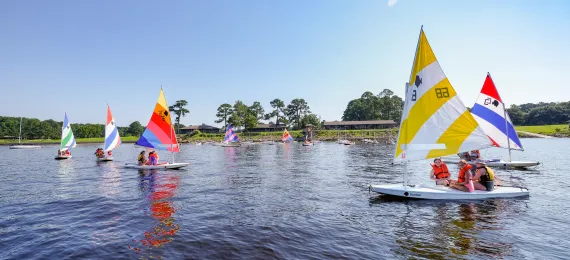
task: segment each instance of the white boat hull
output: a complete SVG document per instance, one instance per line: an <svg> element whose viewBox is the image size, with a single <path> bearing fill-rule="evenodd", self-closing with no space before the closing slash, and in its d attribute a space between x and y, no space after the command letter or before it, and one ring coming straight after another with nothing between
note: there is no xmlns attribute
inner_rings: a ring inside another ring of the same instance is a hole
<svg viewBox="0 0 570 260"><path fill-rule="evenodd" d="M142 165L126 163L124 167L127 168L141 169L145 170L160 169L177 169L182 168L190 164L191 163L170 163L158 165Z"/></svg>
<svg viewBox="0 0 570 260"><path fill-rule="evenodd" d="M226 147L239 147L242 145L240 144L222 144L219 146Z"/></svg>
<svg viewBox="0 0 570 260"><path fill-rule="evenodd" d="M12 145L8 147L10 148L8 149L34 149L41 148L41 146L37 145Z"/></svg>
<svg viewBox="0 0 570 260"><path fill-rule="evenodd" d="M519 168L524 168L529 167L536 166L540 164L540 162L536 161L515 161L493 160L485 160L487 166L492 167L498 167ZM442 161L447 164L458 164L459 160L460 159L454 159L442 158ZM474 164L472 160L467 163Z"/></svg>
<svg viewBox="0 0 570 260"><path fill-rule="evenodd" d="M97 158L97 161L104 161L102 162L107 161L113 161L113 157L104 157L100 158Z"/></svg>
<svg viewBox="0 0 570 260"><path fill-rule="evenodd" d="M54 159L59 160L68 159L72 157L71 155L59 155L54 157L56 158Z"/></svg>
<svg viewBox="0 0 570 260"><path fill-rule="evenodd" d="M529 192L528 189L516 187L497 187L492 191L482 191L476 190L472 192L465 192L442 186L433 187L421 185L404 186L401 184L388 184L384 185L370 185L370 190L378 193L406 198L440 200L479 200L497 198L511 198L528 196Z"/></svg>

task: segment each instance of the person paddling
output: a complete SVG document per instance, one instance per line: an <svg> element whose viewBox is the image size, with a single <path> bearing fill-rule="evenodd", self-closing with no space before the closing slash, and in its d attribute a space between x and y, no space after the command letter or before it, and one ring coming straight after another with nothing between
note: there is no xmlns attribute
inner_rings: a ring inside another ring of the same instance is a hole
<svg viewBox="0 0 570 260"><path fill-rule="evenodd" d="M438 185L442 185L449 186L450 184L450 174L447 165L439 158L435 158L433 164L431 164L432 169L430 173L430 179L435 180L437 186Z"/></svg>

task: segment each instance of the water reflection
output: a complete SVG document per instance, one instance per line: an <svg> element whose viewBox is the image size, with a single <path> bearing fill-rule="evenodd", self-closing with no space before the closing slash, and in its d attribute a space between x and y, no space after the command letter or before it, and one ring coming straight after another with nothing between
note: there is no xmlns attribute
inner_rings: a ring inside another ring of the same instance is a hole
<svg viewBox="0 0 570 260"><path fill-rule="evenodd" d="M172 204L171 199L177 189L179 182L179 177L168 171L159 172L158 170L143 172L139 172L140 182L140 188L144 196L146 202L150 205L145 209L146 215L150 215L154 221L154 227L144 232L144 238L136 241L140 243L143 247L150 248L159 248L172 241L174 236L180 230L180 225L176 223L173 216L176 211ZM134 248L135 251L140 251L140 249Z"/></svg>
<svg viewBox="0 0 570 260"><path fill-rule="evenodd" d="M99 188L104 196L109 197L116 197L120 191L121 177L119 169L119 166L113 163L104 163L98 162L97 165L102 168L101 180Z"/></svg>
<svg viewBox="0 0 570 260"><path fill-rule="evenodd" d="M395 250L397 254L406 257L412 255L434 259L444 259L472 255L484 256L494 258L507 256L513 254L513 243L509 242L503 235L503 230L508 229L507 223L512 222L509 218L520 212L519 205L524 209L525 200L491 200L480 202L437 202L413 200L404 201L398 198L383 196L378 196L369 200L372 206L389 203L397 207L403 207L405 212L396 225L395 232L397 236L395 243L400 247Z"/></svg>

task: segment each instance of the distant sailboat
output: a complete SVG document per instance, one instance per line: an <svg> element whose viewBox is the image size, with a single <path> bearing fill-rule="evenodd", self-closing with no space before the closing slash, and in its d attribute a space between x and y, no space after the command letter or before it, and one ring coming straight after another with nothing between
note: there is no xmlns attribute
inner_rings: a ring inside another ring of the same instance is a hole
<svg viewBox="0 0 570 260"><path fill-rule="evenodd" d="M59 154L54 158L58 160L65 159L67 159L72 157L70 151L72 147L73 149L77 145L72 131L70 123L67 117L67 114L65 113L62 129L61 146L60 144Z"/></svg>
<svg viewBox="0 0 570 260"><path fill-rule="evenodd" d="M172 123L168 107L163 89L161 88L158 100L155 106L152 116L143 133L134 145L150 149L166 151L173 153L179 152L180 150ZM172 162L158 165L141 165L129 163L125 165L126 168L147 169L177 169L189 165L189 163L174 163L174 154L172 154Z"/></svg>
<svg viewBox="0 0 570 260"><path fill-rule="evenodd" d="M240 140L236 133L235 133L231 124L228 124L227 127L225 134L224 139L221 145L223 147L239 147L240 145Z"/></svg>
<svg viewBox="0 0 570 260"><path fill-rule="evenodd" d="M287 130L288 129L284 129L284 134L283 132L282 139L281 137L283 143L292 142L293 140L292 136L290 134Z"/></svg>
<svg viewBox="0 0 570 260"><path fill-rule="evenodd" d="M19 132L18 145L13 145L9 146L9 149L30 149L41 148L41 146L37 145L23 145L21 144L22 128L22 118L21 116L20 123Z"/></svg>
<svg viewBox="0 0 570 260"><path fill-rule="evenodd" d="M121 143L119 132L109 106L107 108L107 116L105 128L105 138L103 152L103 157L98 157L97 160L100 161L113 161L112 150L118 147Z"/></svg>

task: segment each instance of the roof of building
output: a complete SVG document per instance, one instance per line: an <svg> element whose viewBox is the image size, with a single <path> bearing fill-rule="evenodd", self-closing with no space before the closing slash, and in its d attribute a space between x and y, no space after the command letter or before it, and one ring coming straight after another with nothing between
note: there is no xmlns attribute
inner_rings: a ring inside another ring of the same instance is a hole
<svg viewBox="0 0 570 260"><path fill-rule="evenodd" d="M326 122L325 120L324 124L326 126L345 125L384 125L397 124L392 120L370 120L366 121L330 121Z"/></svg>
<svg viewBox="0 0 570 260"><path fill-rule="evenodd" d="M185 127L184 127L180 129L187 130L201 130L208 129L215 130L219 130L220 128L204 124L200 124L202 125L192 125Z"/></svg>
<svg viewBox="0 0 570 260"><path fill-rule="evenodd" d="M283 128L287 126L283 124L276 125L274 124L258 124L257 126L252 128L253 129L259 128L257 129L266 128L279 128L283 127Z"/></svg>

